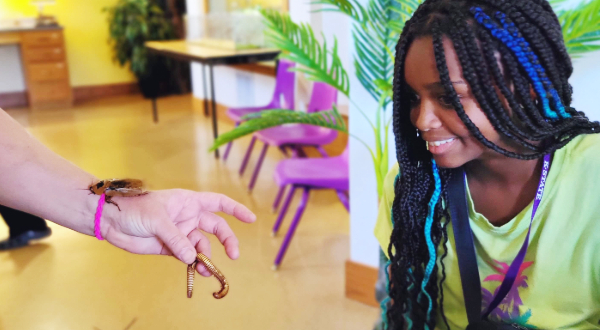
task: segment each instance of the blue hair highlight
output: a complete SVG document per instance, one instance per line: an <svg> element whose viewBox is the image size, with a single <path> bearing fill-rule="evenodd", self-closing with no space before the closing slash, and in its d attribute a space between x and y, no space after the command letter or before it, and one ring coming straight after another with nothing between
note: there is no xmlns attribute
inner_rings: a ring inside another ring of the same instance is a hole
<svg viewBox="0 0 600 330"><path fill-rule="evenodd" d="M505 14L499 11L496 11L495 15L503 25L504 29L508 31L519 45L524 49L526 54L529 58L541 79L542 82L546 87L551 95L555 107L563 118L569 118L570 114L567 113L557 92L552 83L548 78L543 67L542 67L536 54L532 51L528 42L523 38L518 29L512 22L507 22Z"/></svg>
<svg viewBox="0 0 600 330"><path fill-rule="evenodd" d="M388 309L388 305L391 299L389 296L390 288L390 280L388 268L390 267L392 261L388 261L385 265L386 281L386 291L389 295L384 299L382 300L380 304L382 311L381 317L382 317L383 324L383 328L384 330L388 329L389 325L388 319L387 316Z"/></svg>
<svg viewBox="0 0 600 330"><path fill-rule="evenodd" d="M431 232L434 218L435 208L440 198L442 189L440 175L435 160L432 160L432 170L435 184L435 188L428 205L428 214L425 223L424 231L426 243L430 257L425 269L424 279L421 283L421 292L427 297L429 304L427 312L427 319L429 319L433 306L432 298L426 290L427 285L436 263L437 257L437 253L436 248L432 241Z"/></svg>
<svg viewBox="0 0 600 330"><path fill-rule="evenodd" d="M428 205L429 209L425 224L425 237L430 257L425 269L425 275L421 285L421 291L427 298L429 302L427 313L427 319L430 319L433 306L432 298L426 290L426 288L434 268L437 258L437 253L436 248L432 241L431 232L435 210L437 204L441 195L441 180L435 160L432 160L432 169L435 185L435 189L430 200ZM386 288L388 295L380 304L382 311L382 318L384 326L384 329L388 329L389 323L387 316L388 306L391 299L389 296L390 286L390 282L389 273L386 269L391 265L391 261L388 261L385 266L386 270ZM413 326L413 322L408 316L412 307L411 301L408 301L408 312L403 316L407 324L407 329L410 330ZM394 183L395 187L399 178L399 173L395 178ZM414 285L411 284L407 291L414 289ZM392 210L391 212L392 226L394 215ZM412 269L409 269L409 276L412 276ZM425 324L426 330L430 328Z"/></svg>
<svg viewBox="0 0 600 330"><path fill-rule="evenodd" d="M521 38L524 43L518 41L506 30L501 27L495 22L479 7L471 7L471 11L474 15L475 19L483 26L491 32L492 36L501 41L513 52L522 66L525 70L532 81L532 83L541 100L545 116L550 119L558 119L559 117L557 113L551 109L547 93L541 78L538 74L538 70L530 61L528 57L529 54L526 52L528 45L525 40ZM558 97L558 93L551 93L553 98ZM568 116L564 110L563 106L563 112ZM530 50L529 52L535 56Z"/></svg>
<svg viewBox="0 0 600 330"><path fill-rule="evenodd" d="M384 330L388 329L389 323L387 316L389 302L392 300L389 296L390 288L390 279L388 269L391 264L391 259L385 264L386 284L386 288L387 296L380 304L382 311L381 317L383 322ZM396 186L398 179L399 181L400 174L397 174L394 180L394 187ZM392 207L391 214L391 218L392 226L393 228L393 220L394 216ZM412 321L411 324L409 330L412 326Z"/></svg>

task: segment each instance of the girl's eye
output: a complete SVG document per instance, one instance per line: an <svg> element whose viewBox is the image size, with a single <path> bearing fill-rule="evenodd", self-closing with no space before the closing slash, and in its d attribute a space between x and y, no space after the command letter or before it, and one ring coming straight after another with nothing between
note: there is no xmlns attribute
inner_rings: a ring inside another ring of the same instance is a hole
<svg viewBox="0 0 600 330"><path fill-rule="evenodd" d="M438 97L438 100L441 105L445 107L453 107L453 100L451 96L447 95L443 95ZM460 96L459 97L460 99Z"/></svg>
<svg viewBox="0 0 600 330"><path fill-rule="evenodd" d="M416 106L419 102L420 100L419 96L414 93L409 93L409 97L410 107L412 108Z"/></svg>

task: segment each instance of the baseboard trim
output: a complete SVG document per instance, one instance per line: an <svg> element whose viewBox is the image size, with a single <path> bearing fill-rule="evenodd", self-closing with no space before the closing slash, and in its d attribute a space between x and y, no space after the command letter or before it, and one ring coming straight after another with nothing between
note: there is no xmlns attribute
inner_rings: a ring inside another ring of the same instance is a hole
<svg viewBox="0 0 600 330"><path fill-rule="evenodd" d="M19 91L21 92L16 92L0 93L0 108L6 109L13 108L28 107L28 95L27 91Z"/></svg>
<svg viewBox="0 0 600 330"><path fill-rule="evenodd" d="M73 87L74 103L79 103L102 98L113 96L134 94L139 93L139 88L137 82L130 82L128 83L122 83L110 84L96 85Z"/></svg>
<svg viewBox="0 0 600 330"><path fill-rule="evenodd" d="M371 306L375 307L379 306L375 298L375 287L378 277L378 269L348 260L345 265L345 272L346 276L345 281L345 293L347 298L358 301Z"/></svg>

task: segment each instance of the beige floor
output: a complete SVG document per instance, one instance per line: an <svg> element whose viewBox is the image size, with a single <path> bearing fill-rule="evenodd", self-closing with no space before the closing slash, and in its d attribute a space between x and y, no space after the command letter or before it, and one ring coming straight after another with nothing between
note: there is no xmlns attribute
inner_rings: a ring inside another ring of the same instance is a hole
<svg viewBox="0 0 600 330"><path fill-rule="evenodd" d="M216 161L207 150L212 140L208 122L199 109L194 110L189 96L170 97L159 100L161 122L156 125L152 123L149 102L137 97L128 96L95 101L66 110L39 111L15 110L8 111L51 149L101 178L129 176L144 179L151 189L181 188L222 192L247 205L258 214L258 222L248 226L228 219L240 239L241 259L231 262L213 239L213 259L230 281L231 291L225 299L217 301L210 294L219 286L215 278L197 278L194 298L187 299L185 293L185 266L170 257L132 255L99 241L52 224L53 234L50 238L31 246L11 252L0 253L0 329L85 329L94 330L179 329L370 329L377 316L377 309L344 298L344 263L349 255L349 216L332 191L313 192L309 205L282 266L276 273L270 268L283 237L270 238L270 229L276 217L269 210L277 189L270 173L281 156L275 151L269 153L254 194L248 194L246 190L250 172L240 179L237 172L248 138L236 144L228 162ZM0 226L0 238L9 235L3 222ZM291 211L281 232L286 231L291 219ZM229 130L231 126L220 122L221 130ZM258 153L256 149L250 169L254 164ZM291 206L295 211L298 199Z"/></svg>

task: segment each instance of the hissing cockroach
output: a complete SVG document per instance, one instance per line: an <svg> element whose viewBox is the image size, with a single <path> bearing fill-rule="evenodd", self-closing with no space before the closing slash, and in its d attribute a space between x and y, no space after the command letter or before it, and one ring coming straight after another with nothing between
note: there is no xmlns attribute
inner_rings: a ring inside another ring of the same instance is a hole
<svg viewBox="0 0 600 330"><path fill-rule="evenodd" d="M148 192L143 190L143 183L141 180L133 179L112 179L108 180L103 180L89 186L89 191L93 194L99 195L106 194L106 203L113 204L120 210L120 207L111 199L114 197L133 197L147 194Z"/></svg>
<svg viewBox="0 0 600 330"><path fill-rule="evenodd" d="M193 285L196 266L199 261L218 279L221 284L221 291L212 293L215 299L220 299L226 296L229 290L229 285L227 280L224 276L214 265L209 258L201 253L197 253L197 261L189 265L187 269L187 294L188 298L191 298L193 290Z"/></svg>

